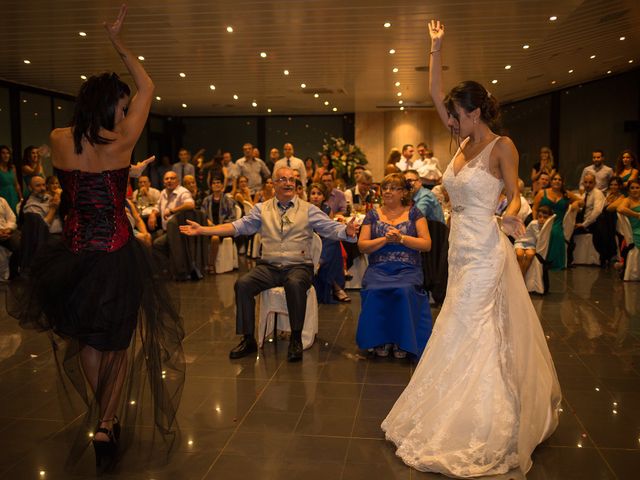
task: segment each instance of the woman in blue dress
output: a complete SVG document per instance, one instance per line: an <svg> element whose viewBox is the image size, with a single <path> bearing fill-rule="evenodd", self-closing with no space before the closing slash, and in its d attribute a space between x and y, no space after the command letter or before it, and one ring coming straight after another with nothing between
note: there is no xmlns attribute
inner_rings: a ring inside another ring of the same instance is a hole
<svg viewBox="0 0 640 480"><path fill-rule="evenodd" d="M360 348L366 349L375 348L376 355L386 357L392 349L395 358L404 358L408 352L420 358L430 334L432 326L428 295L423 288L423 275L420 252L430 251L431 245L427 222L418 209L409 206L410 198L410 188L401 174L394 173L386 176L381 185L383 205L368 212L362 226L358 243L361 252L369 255L369 265L363 277L361 295L361 310L356 339Z"/></svg>
<svg viewBox="0 0 640 480"><path fill-rule="evenodd" d="M320 261L320 266L317 273L314 277L313 283L319 304L331 304L340 302L349 303L351 300L344 290L345 282L341 245L340 241L333 240L328 238L322 238L322 251ZM328 195L327 190L325 185L321 183L312 183L309 190L309 201L329 216L333 217L331 209L325 201Z"/></svg>

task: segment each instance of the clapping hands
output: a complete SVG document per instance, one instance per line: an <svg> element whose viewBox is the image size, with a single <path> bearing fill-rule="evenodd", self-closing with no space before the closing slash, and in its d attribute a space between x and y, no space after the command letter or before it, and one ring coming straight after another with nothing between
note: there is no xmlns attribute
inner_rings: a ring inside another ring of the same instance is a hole
<svg viewBox="0 0 640 480"><path fill-rule="evenodd" d="M402 234L399 230L393 227L390 227L387 231L385 236L387 240L388 243L400 243L403 235Z"/></svg>

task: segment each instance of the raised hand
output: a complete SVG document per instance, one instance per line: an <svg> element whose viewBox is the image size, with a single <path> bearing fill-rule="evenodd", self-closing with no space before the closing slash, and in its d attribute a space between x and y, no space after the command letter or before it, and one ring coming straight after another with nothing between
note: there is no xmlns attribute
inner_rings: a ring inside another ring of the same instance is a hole
<svg viewBox="0 0 640 480"><path fill-rule="evenodd" d="M354 215L351 219L346 225L346 233L349 237L353 237L356 236L357 230L357 226L355 222L356 220L356 216Z"/></svg>
<svg viewBox="0 0 640 480"><path fill-rule="evenodd" d="M114 40L118 37L125 18L127 12L127 8L126 4L123 4L119 12L117 19L113 23L103 22L103 24L107 32L110 39Z"/></svg>
<svg viewBox="0 0 640 480"><path fill-rule="evenodd" d="M193 236L201 234L202 226L196 222L189 220L187 220L188 225L181 225L179 228L181 233L189 236Z"/></svg>
<svg viewBox="0 0 640 480"><path fill-rule="evenodd" d="M429 23L429 32L432 42L432 51L436 49L440 49L443 37L444 37L444 25L439 22L441 21L431 20Z"/></svg>
<svg viewBox="0 0 640 480"><path fill-rule="evenodd" d="M148 164L153 162L155 159L155 155L152 156L130 167L129 177L136 178L142 175L142 173Z"/></svg>

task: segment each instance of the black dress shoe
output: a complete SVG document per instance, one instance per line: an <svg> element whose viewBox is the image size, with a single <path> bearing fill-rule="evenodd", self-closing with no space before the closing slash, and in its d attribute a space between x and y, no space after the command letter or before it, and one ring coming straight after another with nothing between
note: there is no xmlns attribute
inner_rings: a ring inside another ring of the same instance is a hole
<svg viewBox="0 0 640 480"><path fill-rule="evenodd" d="M236 359L244 357L253 353L257 352L257 344L255 338L251 337L249 338L245 338L235 347L231 350L229 354L229 358Z"/></svg>
<svg viewBox="0 0 640 480"><path fill-rule="evenodd" d="M302 341L291 338L289 344L287 356L287 362L297 362L302 360L303 352Z"/></svg>

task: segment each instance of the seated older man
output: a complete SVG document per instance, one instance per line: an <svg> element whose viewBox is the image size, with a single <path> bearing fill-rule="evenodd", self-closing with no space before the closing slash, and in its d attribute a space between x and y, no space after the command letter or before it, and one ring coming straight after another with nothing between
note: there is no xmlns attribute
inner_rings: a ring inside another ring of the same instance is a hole
<svg viewBox="0 0 640 480"><path fill-rule="evenodd" d="M146 220L156 208L160 197L161 192L151 186L151 183L149 177L143 175L138 178L138 188L132 193L132 200L144 220Z"/></svg>
<svg viewBox="0 0 640 480"><path fill-rule="evenodd" d="M195 210L195 203L189 191L178 183L178 175L173 171L165 172L164 181L165 189L161 192L157 207L149 214L148 225L150 230L155 230L158 225L162 226L155 234L153 246L158 251L170 256L173 275L179 280L185 280L190 276L184 267L185 261L177 244L180 240L176 222L171 221L177 213Z"/></svg>
<svg viewBox="0 0 640 480"><path fill-rule="evenodd" d="M48 227L49 232L56 234L61 233L62 229L62 222L60 218L58 210L60 205L60 190L51 194L47 193L47 185L45 179L39 176L33 176L30 182L30 189L31 193L27 199L22 210L23 215L30 213L38 214L44 221Z"/></svg>
<svg viewBox="0 0 640 480"><path fill-rule="evenodd" d="M243 335L243 339L228 355L233 359L241 358L257 351L257 344L254 336L255 322L255 296L264 290L279 286L284 286L292 333L288 351L288 362L302 360L302 348L301 335L305 318L307 292L312 284L313 272L311 249L314 229L321 237L356 242L356 228L353 220L348 224L341 224L332 220L318 208L296 196L294 171L287 167L281 167L274 172L275 197L254 206L247 216L228 224L213 226L202 226L194 222L180 228L181 232L190 235L206 235L229 236L261 234L262 256L255 268L240 278L235 284L236 306L236 332Z"/></svg>

